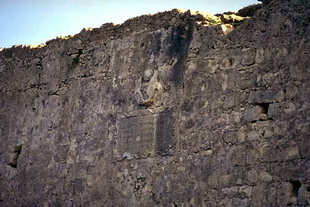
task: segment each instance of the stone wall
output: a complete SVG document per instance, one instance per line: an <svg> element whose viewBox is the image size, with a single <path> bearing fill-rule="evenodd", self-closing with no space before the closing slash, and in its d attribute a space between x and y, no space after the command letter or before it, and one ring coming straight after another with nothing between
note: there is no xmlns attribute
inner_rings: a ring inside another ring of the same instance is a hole
<svg viewBox="0 0 310 207"><path fill-rule="evenodd" d="M310 43L309 10L309 1L275 1L265 4L251 17L238 24L224 24L219 17L175 10L150 16L143 16L129 20L121 25L104 24L101 28L86 30L72 37L58 38L36 48L19 46L2 50L0 56L0 206L197 206L309 206L310 199L309 88Z"/></svg>

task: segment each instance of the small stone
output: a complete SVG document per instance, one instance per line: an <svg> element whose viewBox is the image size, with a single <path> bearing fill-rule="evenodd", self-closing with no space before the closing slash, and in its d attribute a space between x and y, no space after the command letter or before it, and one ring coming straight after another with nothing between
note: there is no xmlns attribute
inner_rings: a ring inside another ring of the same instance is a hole
<svg viewBox="0 0 310 207"><path fill-rule="evenodd" d="M206 108L204 109L208 108L209 104L210 103L206 100L203 106L203 108Z"/></svg>
<svg viewBox="0 0 310 207"><path fill-rule="evenodd" d="M172 18L171 19L169 23L170 25L174 25L176 23L177 19L174 17Z"/></svg>
<svg viewBox="0 0 310 207"><path fill-rule="evenodd" d="M252 195L252 187L250 186L242 186L239 188L239 192L241 193L245 193L247 197L251 197Z"/></svg>
<svg viewBox="0 0 310 207"><path fill-rule="evenodd" d="M256 50L256 54L255 61L258 63L262 63L264 60L264 49L260 48Z"/></svg>
<svg viewBox="0 0 310 207"><path fill-rule="evenodd" d="M69 56L73 59L74 59L78 57L80 55L78 54L73 54Z"/></svg>
<svg viewBox="0 0 310 207"><path fill-rule="evenodd" d="M238 136L237 134L238 138L239 143L240 142L244 142L245 140L245 135L246 137L245 132L243 127L239 129L238 132Z"/></svg>
<svg viewBox="0 0 310 207"><path fill-rule="evenodd" d="M213 154L213 150L208 150L204 151L203 155L209 156Z"/></svg>
<svg viewBox="0 0 310 207"><path fill-rule="evenodd" d="M238 16L234 14L222 14L221 17L220 16L222 22L225 23L237 23L242 21L247 18L239 16Z"/></svg>
<svg viewBox="0 0 310 207"><path fill-rule="evenodd" d="M300 80L304 80L308 78L309 78L309 74L307 72L307 67L303 67L296 65L292 65L290 68L290 75L292 79Z"/></svg>
<svg viewBox="0 0 310 207"><path fill-rule="evenodd" d="M119 172L117 172L116 175L117 178L119 178L123 176L123 173Z"/></svg>
<svg viewBox="0 0 310 207"><path fill-rule="evenodd" d="M196 13L198 14L194 14L194 20L197 21L204 21L207 19L202 15L204 14Z"/></svg>
<svg viewBox="0 0 310 207"><path fill-rule="evenodd" d="M218 123L221 124L226 124L230 122L229 119L229 115L227 114L221 114L219 119L218 117Z"/></svg>
<svg viewBox="0 0 310 207"><path fill-rule="evenodd" d="M299 150L297 146L295 146L291 148L287 151L288 158L295 158L299 156Z"/></svg>
<svg viewBox="0 0 310 207"><path fill-rule="evenodd" d="M263 134L263 137L266 138L272 137L274 134L274 132L272 130L268 129L266 129Z"/></svg>
<svg viewBox="0 0 310 207"><path fill-rule="evenodd" d="M250 183L256 183L258 180L258 172L254 170L252 170L247 173L247 178Z"/></svg>
<svg viewBox="0 0 310 207"><path fill-rule="evenodd" d="M274 134L277 135L285 135L288 129L288 124L284 122L282 122L278 123L278 124L274 126Z"/></svg>
<svg viewBox="0 0 310 207"><path fill-rule="evenodd" d="M227 96L226 95L223 105L224 108L228 108L232 107L236 105L235 102L235 96L231 95Z"/></svg>
<svg viewBox="0 0 310 207"><path fill-rule="evenodd" d="M210 73L214 73L219 67L218 60L212 59L210 59L206 61L207 70L211 71L210 72Z"/></svg>
<svg viewBox="0 0 310 207"><path fill-rule="evenodd" d="M230 69L234 67L235 66L235 62L233 58L223 58L223 59L220 65L220 69L224 70L226 69Z"/></svg>
<svg viewBox="0 0 310 207"><path fill-rule="evenodd" d="M47 201L45 201L42 203L42 207L49 207L49 202Z"/></svg>
<svg viewBox="0 0 310 207"><path fill-rule="evenodd" d="M243 184L243 180L241 178L237 178L236 183L238 185L239 185Z"/></svg>
<svg viewBox="0 0 310 207"><path fill-rule="evenodd" d="M295 86L288 86L286 89L286 95L287 99L292 99L296 97L296 96L299 92L299 88Z"/></svg>
<svg viewBox="0 0 310 207"><path fill-rule="evenodd" d="M222 191L224 195L228 195L233 196L238 194L239 190L240 189L236 186L233 187L225 188L222 189Z"/></svg>
<svg viewBox="0 0 310 207"><path fill-rule="evenodd" d="M242 60L241 63L242 65L247 66L253 65L255 63L256 53L255 51L247 51L244 55Z"/></svg>
<svg viewBox="0 0 310 207"><path fill-rule="evenodd" d="M265 117L261 116L264 114L264 109L262 107L258 106L254 106L254 107L247 108L244 113L244 120L248 122L251 122L260 120L260 119Z"/></svg>
<svg viewBox="0 0 310 207"><path fill-rule="evenodd" d="M239 112L233 112L233 118L235 123L239 123L241 120L242 114Z"/></svg>
<svg viewBox="0 0 310 207"><path fill-rule="evenodd" d="M280 103L272 103L274 104L270 104L268 108L268 117L270 118L274 118L280 115L281 115L282 111L283 111L282 108L282 104Z"/></svg>
<svg viewBox="0 0 310 207"><path fill-rule="evenodd" d="M309 196L309 190L306 189L310 187L309 186L302 184L298 192L298 202L301 206L305 206L310 203L308 203L309 198L310 194Z"/></svg>
<svg viewBox="0 0 310 207"><path fill-rule="evenodd" d="M264 196L264 190L265 190L262 185L257 185L253 187L252 194L252 204L250 206L256 207L260 207L263 206L262 203Z"/></svg>
<svg viewBox="0 0 310 207"><path fill-rule="evenodd" d="M260 139L259 138L259 133L256 131L250 131L248 134L248 140L252 141Z"/></svg>
<svg viewBox="0 0 310 207"><path fill-rule="evenodd" d="M257 74L254 72L241 71L237 76L236 84L239 88L243 90L246 89L250 88L256 85L257 85Z"/></svg>
<svg viewBox="0 0 310 207"><path fill-rule="evenodd" d="M232 201L234 201L230 198L228 197L230 196L227 196L223 199L222 200L219 204L219 206L228 207L229 207L233 206Z"/></svg>
<svg viewBox="0 0 310 207"><path fill-rule="evenodd" d="M219 186L228 186L230 184L231 176L229 175L223 175L219 176L218 180Z"/></svg>
<svg viewBox="0 0 310 207"><path fill-rule="evenodd" d="M271 182L272 180L272 176L267 172L263 171L259 173L259 179L264 182Z"/></svg>
<svg viewBox="0 0 310 207"><path fill-rule="evenodd" d="M228 24L222 24L221 27L223 34L224 35L226 36L232 32L234 28L232 25Z"/></svg>
<svg viewBox="0 0 310 207"><path fill-rule="evenodd" d="M286 109L283 111L286 113L291 113L295 111L296 109L296 107L294 103L290 102L286 105Z"/></svg>
<svg viewBox="0 0 310 207"><path fill-rule="evenodd" d="M208 181L208 185L209 185L214 188L218 187L218 177L215 175L211 175L210 177L209 175Z"/></svg>
<svg viewBox="0 0 310 207"><path fill-rule="evenodd" d="M122 159L126 159L130 160L134 159L134 155L131 154L127 152L124 152L123 155Z"/></svg>
<svg viewBox="0 0 310 207"><path fill-rule="evenodd" d="M222 74L222 80L223 78L222 86L222 90L225 91L226 91L226 90L228 86L228 75L224 74Z"/></svg>

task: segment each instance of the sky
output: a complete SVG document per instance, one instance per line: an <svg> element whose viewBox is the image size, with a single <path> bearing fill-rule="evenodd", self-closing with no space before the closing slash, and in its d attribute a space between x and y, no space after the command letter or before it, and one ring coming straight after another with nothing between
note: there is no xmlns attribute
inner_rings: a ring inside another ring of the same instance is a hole
<svg viewBox="0 0 310 207"><path fill-rule="evenodd" d="M14 45L27 44L37 45L45 42L58 36L62 36L73 35L80 32L84 27L99 27L105 23L111 22L119 24L130 18L146 14L154 14L160 11L166 11L175 8L186 10L190 9L196 11L203 11L211 14L222 13L226 11L236 11L248 5L254 4L259 2L255 0L164 0L0 0L0 47L10 47Z"/></svg>

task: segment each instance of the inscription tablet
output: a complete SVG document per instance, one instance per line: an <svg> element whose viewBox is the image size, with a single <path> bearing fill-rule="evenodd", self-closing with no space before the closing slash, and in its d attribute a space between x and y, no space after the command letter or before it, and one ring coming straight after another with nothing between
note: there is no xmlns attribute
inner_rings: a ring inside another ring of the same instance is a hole
<svg viewBox="0 0 310 207"><path fill-rule="evenodd" d="M171 120L172 114L171 109L167 109L161 112L153 113L148 112L132 115L122 118L118 120L118 127L119 133L116 139L115 147L113 151L116 158L120 160L126 159L143 158L157 154L162 155L168 154L171 147L171 139L172 135L171 131Z"/></svg>

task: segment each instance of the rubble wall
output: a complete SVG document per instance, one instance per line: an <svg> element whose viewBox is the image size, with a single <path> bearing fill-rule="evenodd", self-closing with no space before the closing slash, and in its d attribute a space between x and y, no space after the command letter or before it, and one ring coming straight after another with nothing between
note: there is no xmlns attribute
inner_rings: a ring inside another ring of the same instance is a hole
<svg viewBox="0 0 310 207"><path fill-rule="evenodd" d="M305 1L272 1L258 9L252 17L233 27L202 18L199 14L183 13L177 10L131 19L120 25L105 24L100 28L88 30L69 38L51 40L43 47L34 48L21 46L5 49L0 52L0 206L215 206L308 206L310 201L309 88L310 43L309 4Z"/></svg>

